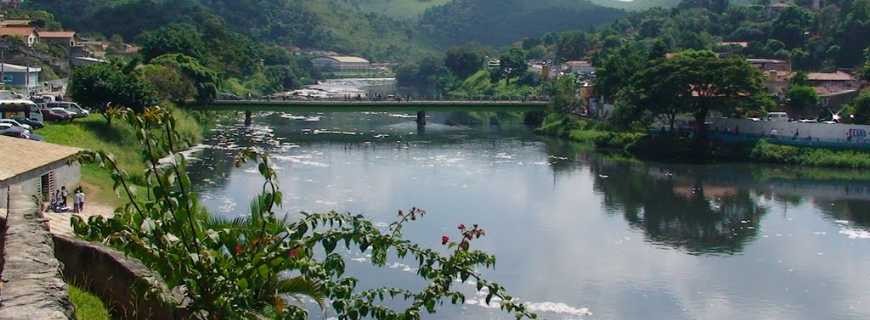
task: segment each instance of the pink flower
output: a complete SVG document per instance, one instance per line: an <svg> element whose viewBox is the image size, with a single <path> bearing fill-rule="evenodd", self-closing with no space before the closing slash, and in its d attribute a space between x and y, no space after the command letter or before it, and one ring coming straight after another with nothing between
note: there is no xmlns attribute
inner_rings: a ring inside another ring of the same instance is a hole
<svg viewBox="0 0 870 320"><path fill-rule="evenodd" d="M459 230L463 230L463 232L466 228L467 227L463 224L460 224L458 227Z"/></svg>
<svg viewBox="0 0 870 320"><path fill-rule="evenodd" d="M234 248L234 252L236 253L236 255L242 254L241 253L243 249L241 245L240 244L236 244Z"/></svg>
<svg viewBox="0 0 870 320"><path fill-rule="evenodd" d="M449 236L445 235L443 235L441 239L442 241L442 245L446 245L449 241Z"/></svg>

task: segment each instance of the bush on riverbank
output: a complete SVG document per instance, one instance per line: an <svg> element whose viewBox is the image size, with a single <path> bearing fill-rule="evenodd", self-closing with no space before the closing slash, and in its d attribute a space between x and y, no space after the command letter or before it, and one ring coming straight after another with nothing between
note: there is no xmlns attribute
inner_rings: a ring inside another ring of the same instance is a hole
<svg viewBox="0 0 870 320"><path fill-rule="evenodd" d="M835 150L816 148L803 148L791 146L771 144L763 139L754 144L748 156L750 160L762 162L791 164L807 166L818 166L852 168L870 168L870 153L850 150Z"/></svg>
<svg viewBox="0 0 870 320"><path fill-rule="evenodd" d="M647 135L633 132L617 132L609 130L605 125L589 120L579 118L570 115L558 113L549 113L544 119L538 131L539 133L551 136L566 138L574 142L587 143L591 143L600 148L627 150Z"/></svg>

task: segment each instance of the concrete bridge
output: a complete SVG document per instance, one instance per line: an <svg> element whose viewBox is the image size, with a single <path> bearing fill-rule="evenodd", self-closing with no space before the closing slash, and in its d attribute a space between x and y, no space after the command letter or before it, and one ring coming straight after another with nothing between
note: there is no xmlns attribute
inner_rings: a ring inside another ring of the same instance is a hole
<svg viewBox="0 0 870 320"><path fill-rule="evenodd" d="M251 112L262 111L277 111L344 112L416 112L418 125L422 126L426 124L426 112L465 111L543 111L551 102L544 100L286 100L274 99L272 100L216 100L207 105L197 106L193 109L239 111L246 111L246 123L250 122Z"/></svg>

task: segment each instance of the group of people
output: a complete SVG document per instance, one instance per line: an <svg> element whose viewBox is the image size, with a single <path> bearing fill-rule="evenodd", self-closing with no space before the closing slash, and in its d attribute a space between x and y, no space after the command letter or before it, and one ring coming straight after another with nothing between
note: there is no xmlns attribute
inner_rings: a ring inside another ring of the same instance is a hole
<svg viewBox="0 0 870 320"><path fill-rule="evenodd" d="M50 205L50 209L55 212L69 212L70 210L68 203L69 193L65 186L62 186L61 189L57 190L52 197ZM72 211L76 213L80 213L84 211L85 201L85 195L82 188L80 187L75 190L73 197L74 205Z"/></svg>

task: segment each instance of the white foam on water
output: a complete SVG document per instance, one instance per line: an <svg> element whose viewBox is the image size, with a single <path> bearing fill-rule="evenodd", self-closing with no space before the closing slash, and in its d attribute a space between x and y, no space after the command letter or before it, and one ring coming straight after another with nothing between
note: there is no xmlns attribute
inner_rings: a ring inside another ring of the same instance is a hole
<svg viewBox="0 0 870 320"><path fill-rule="evenodd" d="M313 155L309 154L304 155L286 156L275 155L271 157L275 160L310 166L316 167L320 167L324 168L329 167L329 165L321 162L314 161L310 160L313 159Z"/></svg>
<svg viewBox="0 0 870 320"><path fill-rule="evenodd" d="M834 222L838 224L845 225L849 225L850 223L850 221L846 220L835 220Z"/></svg>
<svg viewBox="0 0 870 320"><path fill-rule="evenodd" d="M853 239L870 239L870 232L863 230L848 228L844 228L839 231L839 233L847 236L848 238Z"/></svg>
<svg viewBox="0 0 870 320"><path fill-rule="evenodd" d="M527 307L528 311L535 313L546 313L577 317L591 316L592 314L589 308L583 307L575 307L564 303L544 301L544 302L519 301L515 298L513 302L521 302ZM492 297L490 303L486 303L485 297L488 295L488 288L484 288L477 292L475 298L467 299L466 301L466 305L473 305L488 309L499 309L501 306L501 299L497 297Z"/></svg>

